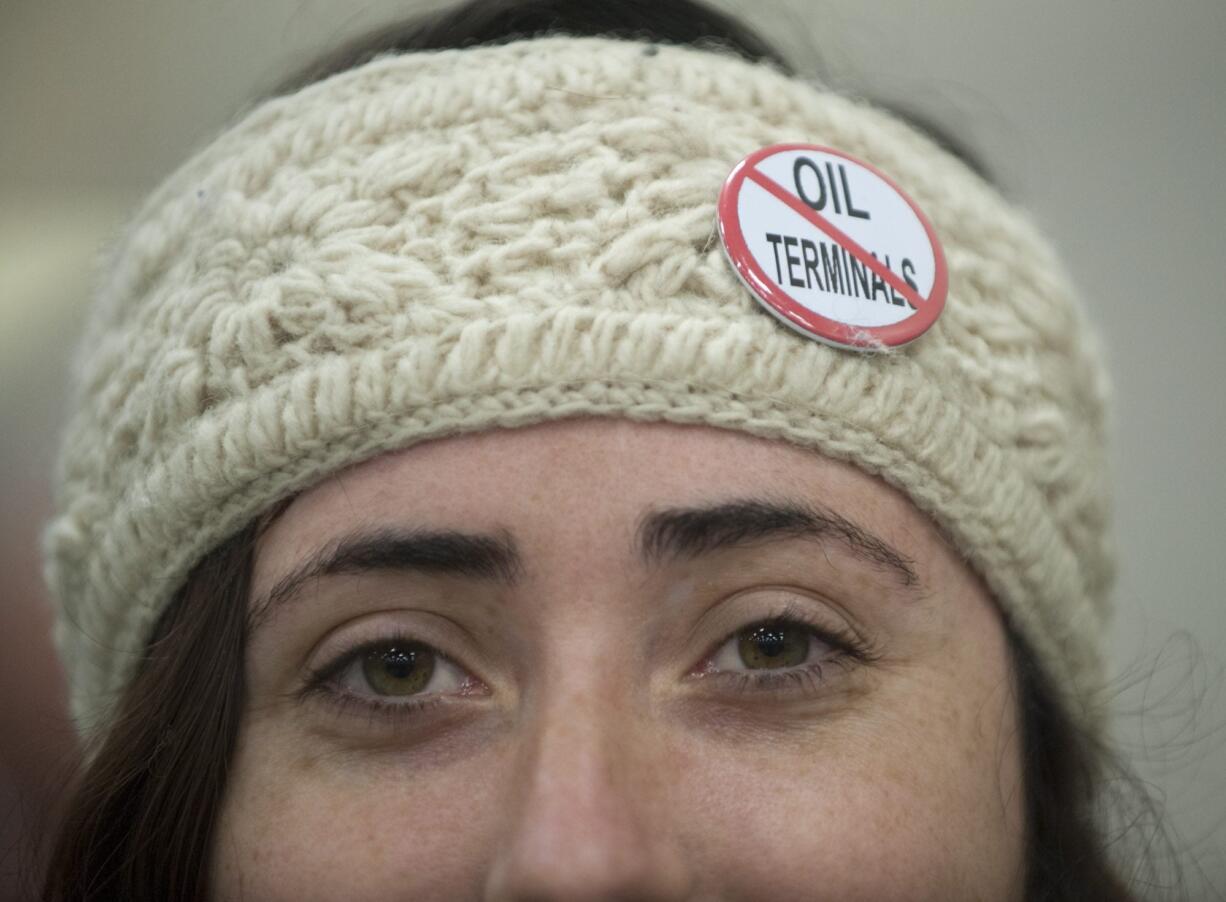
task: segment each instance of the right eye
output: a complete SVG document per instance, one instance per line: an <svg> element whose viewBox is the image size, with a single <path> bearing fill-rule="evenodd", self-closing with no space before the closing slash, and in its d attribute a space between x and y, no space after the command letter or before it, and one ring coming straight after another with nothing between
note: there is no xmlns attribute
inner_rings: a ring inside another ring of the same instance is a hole
<svg viewBox="0 0 1226 902"><path fill-rule="evenodd" d="M425 643L407 638L392 638L364 644L341 654L312 678L310 689L324 691L350 702L362 702L380 707L409 707L423 704L423 698L433 698L449 694L468 694L478 683L454 662Z"/></svg>

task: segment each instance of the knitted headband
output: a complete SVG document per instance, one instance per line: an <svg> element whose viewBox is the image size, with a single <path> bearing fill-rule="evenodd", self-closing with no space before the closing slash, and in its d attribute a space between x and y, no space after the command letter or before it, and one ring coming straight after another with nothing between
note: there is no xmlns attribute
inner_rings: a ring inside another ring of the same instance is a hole
<svg viewBox="0 0 1226 902"><path fill-rule="evenodd" d="M940 526L987 585L1061 691L1074 719L1090 725L1111 572L1104 470L1104 376L1078 304L1050 250L1029 223L958 161L891 115L727 54L606 39L552 37L463 50L386 56L256 107L178 170L149 198L111 252L78 354L72 408L56 475L56 513L45 532L46 577L59 607L56 637L69 674L73 713L87 733L106 727L116 699L133 676L156 621L198 560L277 500L367 457L441 436L588 414L717 426L798 444L852 463L901 489ZM716 231L716 197L732 166L757 147L798 140L837 148L886 172L928 215L944 247L949 273L947 308L929 332L901 350L880 355L838 350L789 331L756 304L724 256Z"/></svg>

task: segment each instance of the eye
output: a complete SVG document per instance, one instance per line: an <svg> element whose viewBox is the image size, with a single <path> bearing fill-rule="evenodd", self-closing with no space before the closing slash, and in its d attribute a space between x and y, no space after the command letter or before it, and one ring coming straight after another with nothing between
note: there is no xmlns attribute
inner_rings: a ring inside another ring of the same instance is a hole
<svg viewBox="0 0 1226 902"><path fill-rule="evenodd" d="M343 654L310 677L304 693L326 695L340 707L359 704L372 713L383 712L400 715L441 702L447 696L476 694L481 684L446 656L425 643L407 638L390 638L365 644Z"/></svg>
<svg viewBox="0 0 1226 902"><path fill-rule="evenodd" d="M429 689L435 692L456 691L462 687L466 676L454 664L425 644L413 641L395 640L365 646L354 653L338 676L337 686L358 695L373 695L389 698L403 698L418 695Z"/></svg>
<svg viewBox="0 0 1226 902"><path fill-rule="evenodd" d="M846 667L869 659L869 652L857 637L812 622L809 614L796 605L788 604L782 611L747 625L723 641L699 669L698 676L715 679L737 691L778 689L791 685L813 690L828 676L827 669L832 665Z"/></svg>
<svg viewBox="0 0 1226 902"><path fill-rule="evenodd" d="M813 631L807 625L783 619L776 619L771 621L750 626L741 630L723 646L713 663L721 671L736 670L739 663L750 670L777 669L799 666L807 662L811 655L811 648L815 645L831 653L835 650L819 639L814 642Z"/></svg>

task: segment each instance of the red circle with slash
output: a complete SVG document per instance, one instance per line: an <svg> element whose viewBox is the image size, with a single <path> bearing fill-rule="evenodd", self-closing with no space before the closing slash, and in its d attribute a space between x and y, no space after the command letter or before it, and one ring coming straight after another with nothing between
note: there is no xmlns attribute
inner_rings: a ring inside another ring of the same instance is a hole
<svg viewBox="0 0 1226 902"><path fill-rule="evenodd" d="M942 248L930 220L894 181L874 166L832 148L807 144L780 144L756 150L735 166L725 181L718 202L718 225L725 251L739 277L768 311L799 333L837 347L869 351L899 347L916 339L931 327L944 309L949 277Z"/></svg>

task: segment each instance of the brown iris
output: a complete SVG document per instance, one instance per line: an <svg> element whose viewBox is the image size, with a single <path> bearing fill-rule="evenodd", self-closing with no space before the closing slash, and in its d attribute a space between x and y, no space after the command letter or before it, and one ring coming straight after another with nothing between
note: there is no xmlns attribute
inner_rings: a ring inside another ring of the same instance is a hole
<svg viewBox="0 0 1226 902"><path fill-rule="evenodd" d="M807 631L795 624L776 622L753 627L742 631L738 638L738 649L742 662L749 668L786 668L803 664L808 655L809 640Z"/></svg>
<svg viewBox="0 0 1226 902"><path fill-rule="evenodd" d="M435 657L433 652L423 646L404 643L395 643L377 647L367 652L363 657L362 665L364 675L369 685L377 694L389 696L405 696L420 692L429 682L435 668Z"/></svg>

